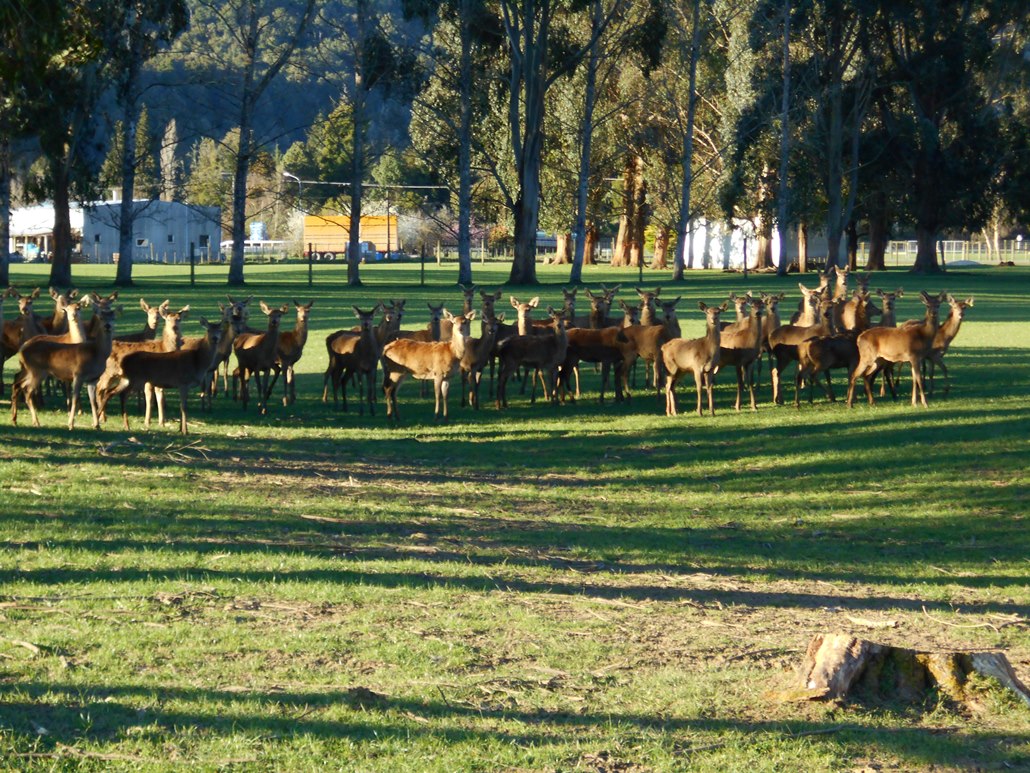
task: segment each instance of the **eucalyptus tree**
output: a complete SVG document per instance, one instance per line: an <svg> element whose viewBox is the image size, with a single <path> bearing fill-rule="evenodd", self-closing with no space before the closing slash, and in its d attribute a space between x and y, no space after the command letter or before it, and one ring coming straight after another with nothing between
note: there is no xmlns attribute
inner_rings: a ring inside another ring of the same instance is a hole
<svg viewBox="0 0 1030 773"><path fill-rule="evenodd" d="M267 144L273 140L271 127L255 125L255 112L274 81L293 65L298 51L312 45L311 31L318 5L315 0L193 0L191 32L183 36L179 50L173 53L204 80L211 109L230 114L236 130L237 143L233 149L231 230L233 242L228 279L230 285L244 284L244 247L249 173L251 164Z"/></svg>

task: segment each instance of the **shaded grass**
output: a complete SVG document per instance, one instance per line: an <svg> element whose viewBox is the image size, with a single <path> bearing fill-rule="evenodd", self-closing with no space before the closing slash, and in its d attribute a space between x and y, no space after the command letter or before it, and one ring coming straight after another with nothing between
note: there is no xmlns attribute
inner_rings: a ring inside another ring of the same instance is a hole
<svg viewBox="0 0 1030 773"><path fill-rule="evenodd" d="M768 692L787 685L811 634L832 629L922 649L1002 647L1025 680L1030 673L1027 507L1028 415L1024 388L1030 371L1024 312L1028 273L980 271L942 277L943 286L977 299L952 353L953 395L923 411L881 400L874 409L825 404L733 414L729 378L719 385L716 417L665 419L660 400L639 390L631 404L598 406L593 398L554 409L520 398L507 413L454 411L451 425L431 424L432 405L408 385L401 394L405 423L341 414L317 400L324 358L319 336L348 323L350 304L406 295L412 310L457 294L439 275L425 291L411 288L412 269L367 270L365 289L320 288L296 406L244 417L228 399L192 421L189 440L168 431L65 431L57 411L47 411L42 430L0 425L0 759L6 767L230 767L465 770L838 769L870 765L947 769L1030 767L1030 714L998 689L979 684L973 701L958 706L932 693L923 704L778 704ZM215 277L193 290L139 266L140 293L191 303L201 313L225 294ZM745 289L740 276L702 273L686 284L685 334L701 334L693 302ZM276 303L301 292L306 276L297 269L252 267L247 290ZM750 287L788 289L794 284L759 275ZM531 290L554 304L561 293L556 283ZM914 317L922 307L908 293L901 314ZM854 619L898 624L873 631ZM891 272L890 287L913 279Z"/></svg>

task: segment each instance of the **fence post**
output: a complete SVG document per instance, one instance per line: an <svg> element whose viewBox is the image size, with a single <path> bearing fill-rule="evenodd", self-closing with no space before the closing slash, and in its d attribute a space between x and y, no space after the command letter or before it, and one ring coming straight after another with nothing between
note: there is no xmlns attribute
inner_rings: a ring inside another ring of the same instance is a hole
<svg viewBox="0 0 1030 773"><path fill-rule="evenodd" d="M313 285L313 270L312 266L313 256L313 247L312 243L308 243L308 285L310 289Z"/></svg>
<svg viewBox="0 0 1030 773"><path fill-rule="evenodd" d="M190 283L191 287L195 286L195 244L191 240L189 247L190 271Z"/></svg>
<svg viewBox="0 0 1030 773"><path fill-rule="evenodd" d="M423 243L421 247L420 270L420 286L424 286L425 281L425 263L426 253L425 244Z"/></svg>

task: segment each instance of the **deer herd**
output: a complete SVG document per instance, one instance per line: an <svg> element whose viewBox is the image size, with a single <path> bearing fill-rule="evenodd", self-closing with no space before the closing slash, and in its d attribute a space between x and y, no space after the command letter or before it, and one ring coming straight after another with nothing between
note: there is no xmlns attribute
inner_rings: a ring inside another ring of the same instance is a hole
<svg viewBox="0 0 1030 773"><path fill-rule="evenodd" d="M662 299L659 291L636 290L638 304L619 301L620 315L611 314L619 286L586 291L589 313L576 313L577 289L563 290L563 308L548 307L545 318L534 319L540 299L508 297L515 316L509 323L497 308L503 294L463 286L460 314L429 303L430 322L424 330L402 330L405 300L382 301L368 310L352 306L358 325L328 335L322 399L347 410L347 386L357 386L359 410L375 413L379 369L388 418L398 419L397 389L407 377L433 384L436 418L447 420L450 382L460 374L461 403L479 409L482 376L487 372L497 408L506 408L513 378L552 403L581 399L580 365L587 362L600 370L600 402L611 382L616 401L629 401L637 360L643 360L647 388L664 392L666 415L677 415L676 386L687 373L693 375L699 416L706 393L709 413L714 415L713 387L719 371L732 369L736 376L736 410L740 410L745 390L753 411L764 359L769 363L773 402L783 404L783 374L794 364L794 405L798 408L804 383L811 403L814 382L824 380L827 399L835 400L829 372L838 368L848 373L847 405L852 406L859 381L872 405L875 379L881 377L880 396L896 391L895 365L909 363L913 405L926 405L925 370L932 395L935 368L940 366L948 393L949 379L944 357L974 299L919 293L926 312L922 319L897 323L894 307L903 290L869 292L869 275L858 275L856 289L848 290L849 271L832 269L813 290L799 283L802 297L797 310L785 323L779 315L784 294L733 294L719 305L697 304L705 319L705 335L683 339L676 311L681 298ZM4 302L17 301L18 317L3 321L0 362L0 392L3 362L16 357L19 369L11 388L11 417L16 424L20 401L24 401L38 427L37 404L60 383L65 389L69 429L74 427L81 387L86 386L94 429L104 420L110 399L119 396L124 428L128 429L126 396L142 392L146 427L150 426L153 405L164 425L163 390L179 390L180 432L187 433L187 397L199 388L201 406L209 409L220 388L247 408L252 398L264 414L277 380L282 377L284 406L296 400L294 369L305 348L312 305L294 302L295 320L292 329L283 324L291 308L258 302L266 324L252 329L248 323L251 300L228 297L217 320L199 319L204 335L184 338L181 330L190 306L173 311L166 300L156 307L139 300L146 319L142 331L114 335L117 291L106 296L49 290L55 307L50 317L33 310L40 290L24 295L10 287L0 295L0 319ZM938 315L944 303L951 309L943 322ZM735 320L720 319L733 305ZM472 336L472 323L478 319L478 336Z"/></svg>

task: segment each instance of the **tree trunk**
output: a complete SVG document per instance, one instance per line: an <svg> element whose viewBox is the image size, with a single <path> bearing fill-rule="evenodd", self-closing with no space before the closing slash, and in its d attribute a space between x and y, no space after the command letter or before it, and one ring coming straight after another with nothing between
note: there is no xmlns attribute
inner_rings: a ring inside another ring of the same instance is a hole
<svg viewBox="0 0 1030 773"><path fill-rule="evenodd" d="M916 225L917 253L913 269L916 273L936 273L940 271L937 255L937 234L936 229Z"/></svg>
<svg viewBox="0 0 1030 773"><path fill-rule="evenodd" d="M779 236L779 249L777 274L784 277L787 272L787 235L789 211L789 187L788 183L789 163L789 133L790 65L789 49L791 0L785 0L784 5L783 40L783 90L781 102L781 124L779 178L778 182L779 188L777 199L778 210L777 215L777 228Z"/></svg>
<svg viewBox="0 0 1030 773"><path fill-rule="evenodd" d="M53 253L50 276L50 285L59 288L68 288L72 286L71 256L72 251L70 217L70 195L69 190L70 182L67 163L67 159L60 155L51 158L50 163L53 188L54 221L53 240Z"/></svg>
<svg viewBox="0 0 1030 773"><path fill-rule="evenodd" d="M458 259L459 265L458 280L459 284L472 285L471 238L470 228L471 220L471 132L472 110L472 51L473 39L471 26L472 16L469 0L461 0L460 39L461 50L460 55L459 93L460 103L459 146L459 180L458 203L459 214L458 233Z"/></svg>
<svg viewBox="0 0 1030 773"><path fill-rule="evenodd" d="M650 267L652 269L659 269L663 270L667 268L666 259L669 237L669 229L663 226L658 229L655 236L654 255Z"/></svg>
<svg viewBox="0 0 1030 773"><path fill-rule="evenodd" d="M596 98L596 77L599 61L599 37L603 14L603 9L600 0L594 0L591 7L591 32L593 40L587 62L586 83L584 97L584 110L581 128L581 139L580 160L577 190L577 213L575 227L575 248L570 275L570 283L575 285L582 282L582 267L585 261L585 256L590 168L590 158L593 129L593 114Z"/></svg>
<svg viewBox="0 0 1030 773"><path fill-rule="evenodd" d="M881 271L886 270L885 261L885 255L888 238L888 222L887 199L885 192L879 191L872 196L872 205L868 214L869 234L869 255L865 271Z"/></svg>
<svg viewBox="0 0 1030 773"><path fill-rule="evenodd" d="M133 87L130 83L123 90L123 141L121 165L122 190L119 211L119 261L117 266L115 284L119 286L131 286L134 257L134 195L137 160L136 155L136 144L139 116L138 103L135 96ZM130 73L126 77L134 81L134 75Z"/></svg>
<svg viewBox="0 0 1030 773"><path fill-rule="evenodd" d="M556 235L556 253L554 261L554 265L566 265L570 263L573 250L572 239L571 233L560 233Z"/></svg>
<svg viewBox="0 0 1030 773"><path fill-rule="evenodd" d="M692 12L692 30L689 57L688 110L681 160L681 202L677 226L677 241L674 259L673 281L683 281L686 262L685 251L690 250L690 267L693 268L693 251L690 237L692 216L691 209L693 147L697 97L696 92L696 72L699 55L701 26L700 19L700 0L694 0Z"/></svg>
<svg viewBox="0 0 1030 773"><path fill-rule="evenodd" d="M807 263L808 261L808 237L807 224L802 222L798 224L797 230L798 246L798 271L801 273L807 273L808 269Z"/></svg>
<svg viewBox="0 0 1030 773"><path fill-rule="evenodd" d="M638 156L634 158L634 197L633 216L630 220L628 232L629 236L628 259L628 266L639 267L643 265L644 255L645 228L647 224L649 207L646 202L647 189L646 182L643 175L644 163L642 158Z"/></svg>
<svg viewBox="0 0 1030 773"><path fill-rule="evenodd" d="M853 220L848 223L846 230L847 246L847 264L850 271L857 271L858 234L856 223Z"/></svg>
<svg viewBox="0 0 1030 773"><path fill-rule="evenodd" d="M4 132L0 137L0 287L5 288L9 286L9 254L10 232L11 192L11 157L9 136Z"/></svg>
<svg viewBox="0 0 1030 773"><path fill-rule="evenodd" d="M623 209L620 215L619 228L613 252L611 264L614 268L629 265L629 246L632 238L631 233L636 198L634 188L635 183L634 164L634 158L631 154L627 154L624 161L622 203Z"/></svg>
<svg viewBox="0 0 1030 773"><path fill-rule="evenodd" d="M619 227L613 249L611 264L612 267L621 267L627 265L628 261L629 218L625 214L621 214L619 222Z"/></svg>
<svg viewBox="0 0 1030 773"><path fill-rule="evenodd" d="M347 267L347 282L349 286L361 286L360 273L361 249L360 231L363 200L362 180L364 173L364 117L356 105L354 123L352 153L350 210Z"/></svg>
<svg viewBox="0 0 1030 773"><path fill-rule="evenodd" d="M772 225L764 219L761 219L758 224L758 228L756 256L756 269L768 269L773 267L772 256Z"/></svg>
<svg viewBox="0 0 1030 773"><path fill-rule="evenodd" d="M843 210L842 193L841 189L843 174L842 168L843 128L841 85L835 82L829 91L829 102L830 120L828 145L827 206L827 233L828 243L826 267L828 271L832 267L841 265L839 251L843 228L842 216Z"/></svg>
<svg viewBox="0 0 1030 773"><path fill-rule="evenodd" d="M586 231L583 258L583 265L594 265L596 261L596 255L598 236L598 231L596 225L589 223Z"/></svg>

